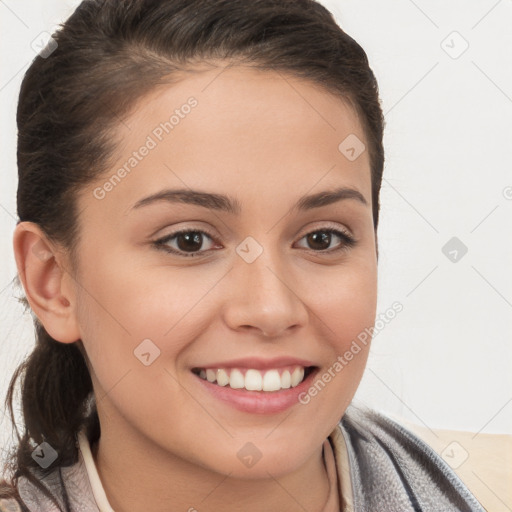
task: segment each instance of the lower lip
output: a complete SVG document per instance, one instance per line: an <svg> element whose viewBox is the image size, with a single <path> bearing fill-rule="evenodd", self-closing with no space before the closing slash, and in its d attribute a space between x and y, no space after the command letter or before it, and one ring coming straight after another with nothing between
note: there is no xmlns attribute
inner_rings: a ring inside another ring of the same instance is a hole
<svg viewBox="0 0 512 512"><path fill-rule="evenodd" d="M197 378L207 391L211 393L214 397L228 404L241 411L256 414L275 414L286 410L295 404L299 403L299 395L304 392L310 387L310 383L319 370L317 367L296 387L269 392L261 391L251 391L243 389L233 389L228 386L220 386L193 374Z"/></svg>

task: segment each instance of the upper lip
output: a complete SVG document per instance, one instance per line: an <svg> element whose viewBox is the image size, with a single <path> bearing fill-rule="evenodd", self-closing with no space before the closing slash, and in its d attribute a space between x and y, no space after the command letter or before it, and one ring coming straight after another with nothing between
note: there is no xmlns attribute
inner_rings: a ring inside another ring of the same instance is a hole
<svg viewBox="0 0 512 512"><path fill-rule="evenodd" d="M248 357L246 358L241 358L228 361L209 363L203 366L195 367L198 368L246 368L262 370L269 369L278 368L286 366L302 366L306 367L315 365L311 361L292 357L279 357L270 359L266 359L254 357Z"/></svg>

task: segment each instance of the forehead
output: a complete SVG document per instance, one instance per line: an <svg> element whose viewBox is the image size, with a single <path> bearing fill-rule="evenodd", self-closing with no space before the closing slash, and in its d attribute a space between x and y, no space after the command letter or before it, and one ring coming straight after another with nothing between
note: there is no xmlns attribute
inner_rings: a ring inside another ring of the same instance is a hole
<svg viewBox="0 0 512 512"><path fill-rule="evenodd" d="M268 196L284 199L288 194L292 198L341 185L353 185L363 192L369 202L370 176L368 150L362 150L366 144L362 127L355 112L347 103L312 82L281 72L259 70L245 66L232 66L197 70L187 73L171 85L162 85L138 100L130 114L119 123L115 137L118 142L115 164L87 190L84 202L95 202L92 189L109 183L108 193L98 206L125 214L138 199L164 188L199 188L213 192L228 191L243 202L255 202ZM355 143L361 153L355 160L342 151Z"/></svg>

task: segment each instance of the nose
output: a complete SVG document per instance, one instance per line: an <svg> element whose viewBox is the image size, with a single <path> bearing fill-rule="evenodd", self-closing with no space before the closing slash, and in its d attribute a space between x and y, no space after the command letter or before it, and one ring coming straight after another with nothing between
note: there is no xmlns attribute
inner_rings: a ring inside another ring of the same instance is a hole
<svg viewBox="0 0 512 512"><path fill-rule="evenodd" d="M224 319L228 326L235 331L242 331L253 332L262 336L273 338L286 335L305 326L308 318L308 311L298 288L296 276L292 275L292 270L280 262L279 255L274 257L268 251L264 251L253 263L248 263L241 258L235 261L234 267L229 274L228 292L224 306Z"/></svg>

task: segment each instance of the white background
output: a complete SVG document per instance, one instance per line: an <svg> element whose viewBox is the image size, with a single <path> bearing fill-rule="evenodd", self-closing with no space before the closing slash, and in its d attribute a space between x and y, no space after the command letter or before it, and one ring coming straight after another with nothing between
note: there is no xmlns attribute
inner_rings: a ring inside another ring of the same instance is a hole
<svg viewBox="0 0 512 512"><path fill-rule="evenodd" d="M492 433L512 433L512 142L512 0L442 1L323 0L343 29L364 47L378 80L386 119L385 147L386 157L379 227L379 291L378 314L387 310L395 300L403 304L403 311L374 337L368 365L355 400L425 426ZM13 297L21 292L11 285L16 272L11 237L16 223L16 189L17 185L15 109L22 77L35 54L30 44L43 31L50 31L71 13L78 1L50 1L4 0L0 4L1 69L0 86L1 117L0 262L0 397L3 401L13 371L35 344L31 317ZM454 263L440 250L454 236L468 247L467 253ZM2 405L0 412L0 446L6 448L10 427ZM465 42L470 46L456 59Z"/></svg>

